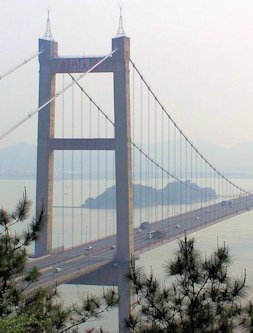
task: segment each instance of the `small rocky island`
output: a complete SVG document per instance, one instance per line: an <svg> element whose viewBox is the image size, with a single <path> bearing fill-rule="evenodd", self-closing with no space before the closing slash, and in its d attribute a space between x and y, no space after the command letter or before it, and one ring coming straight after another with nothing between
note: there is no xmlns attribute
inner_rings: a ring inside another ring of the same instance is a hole
<svg viewBox="0 0 253 333"><path fill-rule="evenodd" d="M133 184L133 200L134 208L139 208L163 205L190 204L212 200L216 199L216 191L209 187L201 187L194 183L188 180L184 182L170 182L168 185L161 189L157 189L152 187L138 184ZM94 198L88 198L85 202L81 207L85 208L94 209L114 209L116 206L116 186L112 186L96 197Z"/></svg>

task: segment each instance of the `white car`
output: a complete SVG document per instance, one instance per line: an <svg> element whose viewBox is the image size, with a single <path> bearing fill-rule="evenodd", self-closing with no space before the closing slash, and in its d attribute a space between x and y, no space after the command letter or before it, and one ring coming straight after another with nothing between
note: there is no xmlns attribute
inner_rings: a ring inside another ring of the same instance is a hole
<svg viewBox="0 0 253 333"><path fill-rule="evenodd" d="M62 272L62 269L60 267L56 267L55 270L56 273L58 273Z"/></svg>
<svg viewBox="0 0 253 333"><path fill-rule="evenodd" d="M180 229L181 227L178 223L176 226L176 229Z"/></svg>
<svg viewBox="0 0 253 333"><path fill-rule="evenodd" d="M112 249L116 249L116 245L111 245L110 249L111 248Z"/></svg>
<svg viewBox="0 0 253 333"><path fill-rule="evenodd" d="M196 220L199 220L201 218L198 216L196 216Z"/></svg>
<svg viewBox="0 0 253 333"><path fill-rule="evenodd" d="M88 246L86 249L86 251L88 251L92 250L92 246Z"/></svg>
<svg viewBox="0 0 253 333"><path fill-rule="evenodd" d="M137 233L142 233L142 229L140 228L138 228L137 231Z"/></svg>

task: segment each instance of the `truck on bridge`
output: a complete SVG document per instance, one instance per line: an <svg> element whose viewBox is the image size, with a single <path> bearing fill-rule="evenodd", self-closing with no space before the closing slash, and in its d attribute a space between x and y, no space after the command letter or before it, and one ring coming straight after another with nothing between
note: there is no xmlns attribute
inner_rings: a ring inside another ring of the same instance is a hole
<svg viewBox="0 0 253 333"><path fill-rule="evenodd" d="M143 221L145 222L141 222L140 225L140 229L142 230L149 229L149 222L147 221Z"/></svg>
<svg viewBox="0 0 253 333"><path fill-rule="evenodd" d="M224 200L226 201L221 201L221 206L226 207L230 207L231 208L233 204L234 203L230 200Z"/></svg>
<svg viewBox="0 0 253 333"><path fill-rule="evenodd" d="M164 231L158 230L154 230L156 231L152 231L147 234L147 239L158 239L162 238L166 236L166 232Z"/></svg>

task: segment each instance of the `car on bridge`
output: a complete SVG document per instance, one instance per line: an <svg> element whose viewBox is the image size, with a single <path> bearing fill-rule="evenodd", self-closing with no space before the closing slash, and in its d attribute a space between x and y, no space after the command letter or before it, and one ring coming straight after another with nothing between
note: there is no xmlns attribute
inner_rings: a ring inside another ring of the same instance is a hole
<svg viewBox="0 0 253 333"><path fill-rule="evenodd" d="M162 238L166 236L166 232L164 231L158 230L154 230L156 231L152 231L147 234L147 239L158 239Z"/></svg>
<svg viewBox="0 0 253 333"><path fill-rule="evenodd" d="M87 248L86 246L86 251L88 251L92 250L92 246L88 246Z"/></svg>
<svg viewBox="0 0 253 333"><path fill-rule="evenodd" d="M62 272L62 269L60 267L56 267L55 270L56 273L58 273Z"/></svg>

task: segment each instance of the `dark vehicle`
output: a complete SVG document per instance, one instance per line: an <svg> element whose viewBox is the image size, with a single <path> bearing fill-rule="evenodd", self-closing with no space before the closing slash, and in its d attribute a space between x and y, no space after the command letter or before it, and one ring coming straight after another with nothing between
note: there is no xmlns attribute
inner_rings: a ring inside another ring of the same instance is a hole
<svg viewBox="0 0 253 333"><path fill-rule="evenodd" d="M140 229L144 230L149 229L149 222L147 221L143 221L145 222L141 222L140 227Z"/></svg>
<svg viewBox="0 0 253 333"><path fill-rule="evenodd" d="M222 201L221 204L221 206L226 207L230 207L231 208L233 203L231 202L233 201Z"/></svg>
<svg viewBox="0 0 253 333"><path fill-rule="evenodd" d="M166 235L165 231L155 230L157 231L152 231L148 233L147 238L148 239L157 239L165 237Z"/></svg>

